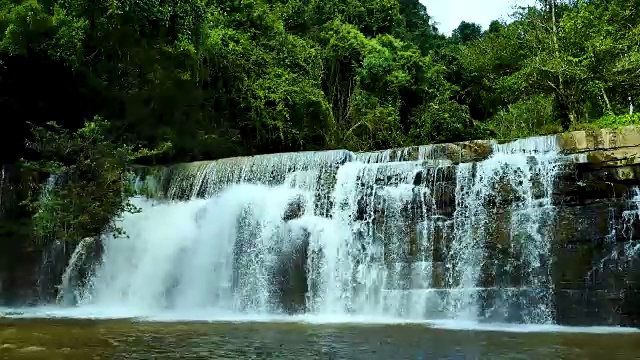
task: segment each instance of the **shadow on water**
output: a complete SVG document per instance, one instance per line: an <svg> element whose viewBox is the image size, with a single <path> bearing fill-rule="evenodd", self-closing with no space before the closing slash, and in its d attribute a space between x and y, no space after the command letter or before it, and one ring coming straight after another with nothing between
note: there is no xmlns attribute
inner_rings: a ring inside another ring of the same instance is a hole
<svg viewBox="0 0 640 360"><path fill-rule="evenodd" d="M123 320L8 319L0 319L0 359L143 359L154 358L177 359L380 359L513 359L635 359L640 352L640 333L595 334L552 332L528 333L434 329L421 325L319 325L295 323L213 323L199 322L179 323L139 322Z"/></svg>

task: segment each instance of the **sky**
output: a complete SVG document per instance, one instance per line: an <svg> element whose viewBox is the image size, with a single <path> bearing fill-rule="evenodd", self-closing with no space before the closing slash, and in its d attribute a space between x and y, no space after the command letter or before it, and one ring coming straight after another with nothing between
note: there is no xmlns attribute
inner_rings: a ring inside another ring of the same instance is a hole
<svg viewBox="0 0 640 360"><path fill-rule="evenodd" d="M440 32L448 35L459 25L461 21L474 22L479 24L486 30L489 24L493 20L498 20L503 19L509 22L509 16L516 5L523 6L535 4L535 0L420 0L427 8L427 12L438 25L437 26Z"/></svg>

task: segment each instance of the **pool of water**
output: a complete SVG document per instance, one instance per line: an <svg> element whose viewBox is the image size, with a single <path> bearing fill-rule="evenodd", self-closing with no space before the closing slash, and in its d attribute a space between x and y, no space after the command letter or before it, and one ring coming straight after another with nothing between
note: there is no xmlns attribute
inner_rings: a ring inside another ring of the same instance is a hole
<svg viewBox="0 0 640 360"><path fill-rule="evenodd" d="M349 322L323 322L319 319L248 319L208 321L181 321L162 319L74 319L55 316L55 311L41 311L39 316L21 312L6 312L0 316L0 359L147 359L151 358L176 359L359 359L365 360L416 359L640 359L640 332L633 329L609 328L573 328L554 326L536 326L493 324L476 324L460 322L406 323L402 324L382 321L367 324L362 318Z"/></svg>

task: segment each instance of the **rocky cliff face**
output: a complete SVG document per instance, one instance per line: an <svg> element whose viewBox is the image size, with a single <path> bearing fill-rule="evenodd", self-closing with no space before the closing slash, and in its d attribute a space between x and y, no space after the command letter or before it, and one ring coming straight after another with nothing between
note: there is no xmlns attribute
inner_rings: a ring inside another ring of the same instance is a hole
<svg viewBox="0 0 640 360"><path fill-rule="evenodd" d="M566 165L558 180L554 201L559 209L554 231L556 252L554 277L559 312L567 323L599 322L640 326L640 240L640 138L640 128L628 127L615 130L581 131L558 135L559 143L563 152L573 157L573 162Z"/></svg>

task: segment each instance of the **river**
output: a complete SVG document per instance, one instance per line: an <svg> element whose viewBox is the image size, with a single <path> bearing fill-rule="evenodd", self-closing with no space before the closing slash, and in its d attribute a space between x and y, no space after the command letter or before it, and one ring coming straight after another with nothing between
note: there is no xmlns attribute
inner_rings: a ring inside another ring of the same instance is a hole
<svg viewBox="0 0 640 360"><path fill-rule="evenodd" d="M369 360L414 359L637 359L640 355L640 332L634 329L612 328L576 328L536 325L472 325L459 322L422 324L315 323L308 321L221 321L215 322L193 321L168 321L44 318L0 317L0 359L84 359L292 359L364 359Z"/></svg>

